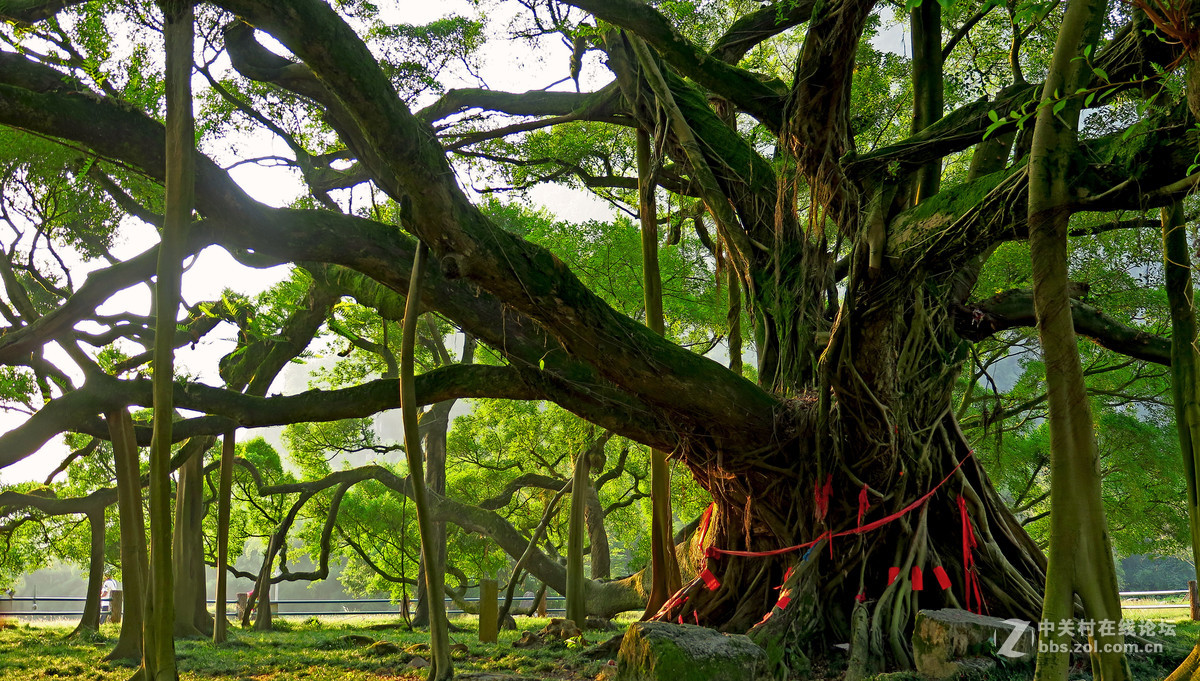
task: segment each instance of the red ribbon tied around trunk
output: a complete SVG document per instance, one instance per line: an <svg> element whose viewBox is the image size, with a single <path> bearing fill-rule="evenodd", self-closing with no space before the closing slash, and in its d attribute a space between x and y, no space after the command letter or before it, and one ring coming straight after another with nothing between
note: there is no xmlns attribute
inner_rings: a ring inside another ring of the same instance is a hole
<svg viewBox="0 0 1200 681"><path fill-rule="evenodd" d="M761 557L778 555L812 547L823 540L860 534L876 529L896 520L919 507L935 494L950 480L966 461L968 457L964 457L939 483L923 495L898 511L855 528L837 532L828 530L809 542L765 551L745 551L721 549L711 545L705 549L705 555L710 558L716 558L725 555L748 557ZM831 476L827 487L832 493Z"/></svg>
<svg viewBox="0 0 1200 681"><path fill-rule="evenodd" d="M986 608L982 597L979 578L976 572L972 550L977 547L977 542L967 509L966 498L960 495L958 499L962 528L964 579L964 592L966 609L981 615ZM972 608L972 599L976 605Z"/></svg>
<svg viewBox="0 0 1200 681"><path fill-rule="evenodd" d="M858 496L858 505L857 524L861 527L865 515L869 509L870 505L868 491L868 486L864 484Z"/></svg>

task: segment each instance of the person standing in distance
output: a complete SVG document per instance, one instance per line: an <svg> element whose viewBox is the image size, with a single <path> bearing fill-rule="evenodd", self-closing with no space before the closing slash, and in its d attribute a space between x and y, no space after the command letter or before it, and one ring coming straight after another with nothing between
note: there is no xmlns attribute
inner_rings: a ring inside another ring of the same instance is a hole
<svg viewBox="0 0 1200 681"><path fill-rule="evenodd" d="M112 591L118 589L118 585L111 575L106 573L102 584L101 595L101 601L100 624L105 624L111 613L111 601L110 596Z"/></svg>

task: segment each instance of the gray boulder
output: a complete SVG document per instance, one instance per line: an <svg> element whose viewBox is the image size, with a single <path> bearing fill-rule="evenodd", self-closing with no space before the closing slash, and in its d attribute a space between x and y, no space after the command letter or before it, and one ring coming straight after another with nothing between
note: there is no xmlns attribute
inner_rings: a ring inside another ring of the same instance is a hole
<svg viewBox="0 0 1200 681"><path fill-rule="evenodd" d="M912 641L915 665L918 672L931 679L944 679L954 677L963 672L984 670L994 664L993 655L1012 661L1032 660L1036 653L1036 628L1028 623L1018 625L998 618L985 616L958 609L920 610L917 615ZM1014 631L1020 629L1018 636L1006 646Z"/></svg>
<svg viewBox="0 0 1200 681"><path fill-rule="evenodd" d="M755 681L771 679L766 653L746 636L725 634L704 627L657 622L639 622L630 626L626 632L618 652L616 681Z"/></svg>

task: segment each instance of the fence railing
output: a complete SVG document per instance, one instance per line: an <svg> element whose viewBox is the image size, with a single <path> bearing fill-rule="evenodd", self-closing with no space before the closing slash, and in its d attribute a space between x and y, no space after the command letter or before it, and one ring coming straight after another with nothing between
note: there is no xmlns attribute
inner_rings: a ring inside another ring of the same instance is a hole
<svg viewBox="0 0 1200 681"><path fill-rule="evenodd" d="M401 615L403 605L388 598L365 598L361 599L271 599L273 614L301 616L325 615L330 616L375 615ZM87 597L63 596L40 597L0 595L0 617L52 618L57 617L79 617L83 615L82 609L61 610L44 610L37 607L39 603L79 603L81 608ZM342 606L342 610L326 609L322 610L310 609L293 610L284 606L299 606L312 605ZM532 603L532 599L517 596L512 602L519 610L527 610ZM464 612L452 598L445 598L449 614L460 614ZM120 597L111 598L115 621L119 621ZM560 603L566 600L562 596L545 595L546 606L551 602ZM565 612L564 607L546 607L539 612L559 614ZM229 604L231 612L238 604L238 599L230 599ZM370 608L381 604L392 605L392 609ZM479 597L459 599L466 602L479 602ZM410 602L410 608L416 608L416 600ZM216 600L208 599L206 604L213 605Z"/></svg>
<svg viewBox="0 0 1200 681"><path fill-rule="evenodd" d="M346 616L355 615L386 615L401 614L403 605L387 598L365 598L361 599L288 599L272 600L273 613L283 615L305 616L328 615ZM45 618L82 616L82 610L38 610L38 603L84 603L87 598L67 596L21 597L0 595L0 617L28 617ZM1197 587L1197 581L1188 581L1188 589L1171 590L1127 591L1119 592L1120 598L1173 596L1188 595L1188 603L1150 603L1121 601L1123 610L1189 609L1192 621L1200 621L1200 594ZM566 609L561 607L548 608L549 601L562 602L564 597L546 595L538 614L561 613ZM300 606L304 605L342 606L341 610L290 609L283 606ZM112 601L114 621L119 621L121 603L120 592L115 592ZM530 603L527 597L518 597L513 600L520 610L528 610ZM447 598L448 612L454 614L464 613L453 599ZM246 596L243 592L229 602L232 607L244 607ZM360 606L391 604L391 609L361 609ZM467 602L479 602L478 597L460 599ZM207 604L215 604L214 600L208 599ZM415 600L411 605L415 608Z"/></svg>
<svg viewBox="0 0 1200 681"><path fill-rule="evenodd" d="M1188 602L1182 603L1146 603L1138 602L1132 603L1122 600L1122 610L1189 609L1192 621L1200 620L1200 598L1196 580L1189 580L1187 589L1179 590L1160 590L1119 592L1122 599L1129 597L1152 597L1188 595Z"/></svg>

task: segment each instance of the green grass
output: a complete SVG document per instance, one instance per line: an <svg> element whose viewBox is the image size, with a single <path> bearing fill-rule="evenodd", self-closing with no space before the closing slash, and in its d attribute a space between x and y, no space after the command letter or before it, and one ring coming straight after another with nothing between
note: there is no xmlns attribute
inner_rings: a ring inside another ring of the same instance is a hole
<svg viewBox="0 0 1200 681"><path fill-rule="evenodd" d="M421 631L406 631L399 619L357 618L277 619L278 631L257 632L231 628L228 643L216 647L209 640L180 640L175 643L181 679L233 679L239 681L293 681L423 679L426 672L407 666L415 655L427 656L428 633ZM127 680L135 663L101 661L116 642L118 625L104 625L96 636L67 638L72 628L68 625L21 625L0 631L0 679L7 681L44 681L55 678L106 681ZM592 661L581 656L582 648L557 642L540 648L512 648L524 628L539 631L549 619L519 618L517 631L501 631L498 643L479 643L475 617L465 617L451 620L460 630L451 634L452 641L465 644L469 651L453 653L456 672L491 672L554 679L593 679L604 660ZM344 637L356 635L395 644L402 652L373 656L365 646L347 642ZM588 632L585 637L589 644L605 641L616 632Z"/></svg>
<svg viewBox="0 0 1200 681"><path fill-rule="evenodd" d="M257 632L231 628L229 642L216 648L208 640L181 640L176 643L181 679L228 679L234 681L294 681L424 679L424 671L407 666L428 642L427 632L406 630L397 618L328 617L330 618L277 618L278 631ZM0 630L0 680L15 681L66 679L123 681L129 677L133 663L101 661L117 640L118 625L105 625L95 636L68 638L72 625L23 624ZM454 653L457 672L490 672L530 677L578 681L595 678L605 659L591 660L581 656L584 648L558 643L539 648L512 648L523 630L539 631L549 620L520 617L517 631L501 631L498 644L479 644L474 616L451 620L460 631L451 633L452 641L467 645L468 651ZM1152 639L1163 646L1162 652L1129 656L1134 678L1147 681L1163 679L1190 651L1200 635L1200 623L1187 620L1187 610L1137 610L1125 612L1128 619L1174 624L1175 634ZM1026 681L1032 678L1031 664L1003 665L975 681ZM366 646L346 641L347 636L362 636L396 645L400 653L372 656ZM921 677L909 671L878 676L879 681L915 681ZM590 645L609 639L615 632L587 632L586 639ZM1070 674L1073 681L1091 678L1081 666ZM621 630L629 621L616 621Z"/></svg>

